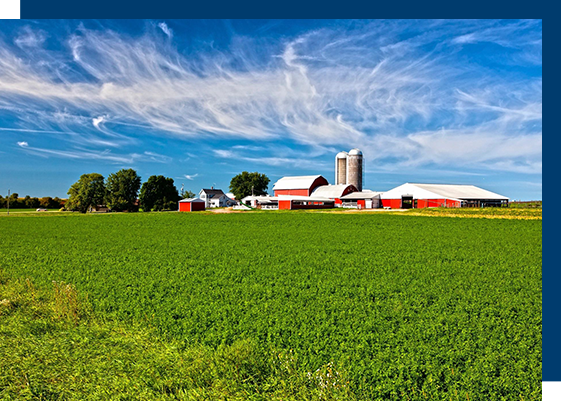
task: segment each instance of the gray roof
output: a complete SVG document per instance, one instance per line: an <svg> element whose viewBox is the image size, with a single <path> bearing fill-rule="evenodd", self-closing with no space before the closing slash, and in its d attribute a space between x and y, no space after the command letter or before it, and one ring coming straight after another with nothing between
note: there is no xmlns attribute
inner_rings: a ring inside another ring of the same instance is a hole
<svg viewBox="0 0 561 401"><path fill-rule="evenodd" d="M200 191L206 193L209 198L214 198L217 194L218 196L225 195L223 191L219 189L203 189Z"/></svg>

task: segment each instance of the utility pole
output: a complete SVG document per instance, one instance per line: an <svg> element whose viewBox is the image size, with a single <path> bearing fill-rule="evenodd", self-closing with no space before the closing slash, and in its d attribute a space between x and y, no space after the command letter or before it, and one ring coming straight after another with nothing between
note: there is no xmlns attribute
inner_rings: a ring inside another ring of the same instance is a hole
<svg viewBox="0 0 561 401"><path fill-rule="evenodd" d="M252 196L254 196L254 187L252 184Z"/></svg>
<svg viewBox="0 0 561 401"><path fill-rule="evenodd" d="M10 192L10 188L8 191L7 206L7 214L9 217L9 206Z"/></svg>

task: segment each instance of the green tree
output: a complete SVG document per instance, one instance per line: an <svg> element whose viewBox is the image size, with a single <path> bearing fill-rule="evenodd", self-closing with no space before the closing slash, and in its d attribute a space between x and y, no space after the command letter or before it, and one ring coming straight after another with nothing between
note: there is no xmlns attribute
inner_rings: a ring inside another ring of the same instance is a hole
<svg viewBox="0 0 561 401"><path fill-rule="evenodd" d="M60 198L44 197L40 199L39 198L40 205L41 207L49 209L57 209L61 207Z"/></svg>
<svg viewBox="0 0 561 401"><path fill-rule="evenodd" d="M0 208L6 208L6 199L2 196L0 194Z"/></svg>
<svg viewBox="0 0 561 401"><path fill-rule="evenodd" d="M148 181L143 184L140 193L139 199L142 210L146 212L150 211L177 210L178 206L178 202L180 198L173 179L159 175L149 177Z"/></svg>
<svg viewBox="0 0 561 401"><path fill-rule="evenodd" d="M251 173L244 171L231 179L229 188L239 202L241 199L252 194L252 187L253 189L253 194L257 196L260 195L266 195L268 186L270 179L266 175L255 172Z"/></svg>
<svg viewBox="0 0 561 401"><path fill-rule="evenodd" d="M25 202L25 207L30 208L37 208L40 206L40 202L38 198L34 197L32 198L28 195L27 195L24 200Z"/></svg>
<svg viewBox="0 0 561 401"><path fill-rule="evenodd" d="M90 208L98 205L103 204L106 192L104 178L101 174L95 173L82 175L78 181L72 185L68 191L69 199L65 206L67 210L76 210L82 213L86 213Z"/></svg>
<svg viewBox="0 0 561 401"><path fill-rule="evenodd" d="M196 197L196 195L195 193L188 190L186 190L181 194L181 198L184 199L192 198Z"/></svg>
<svg viewBox="0 0 561 401"><path fill-rule="evenodd" d="M132 211L136 209L136 201L141 184L141 179L134 169L122 169L119 171L109 175L106 181L107 199L107 204L112 210L121 211L125 210Z"/></svg>
<svg viewBox="0 0 561 401"><path fill-rule="evenodd" d="M10 209L14 208L14 209L22 207L22 203L19 199L19 194L17 193L12 193L7 199L8 202L9 200L9 205Z"/></svg>

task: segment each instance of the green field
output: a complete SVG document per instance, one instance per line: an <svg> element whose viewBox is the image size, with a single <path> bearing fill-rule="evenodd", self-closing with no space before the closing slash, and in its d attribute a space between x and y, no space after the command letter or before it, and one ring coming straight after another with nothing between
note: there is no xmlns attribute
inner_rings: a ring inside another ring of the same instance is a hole
<svg viewBox="0 0 561 401"><path fill-rule="evenodd" d="M384 213L249 213L223 214L168 213L95 215L55 214L38 218L0 218L0 399L238 399L319 400L323 399L368 400L541 400L541 220L431 217Z"/></svg>

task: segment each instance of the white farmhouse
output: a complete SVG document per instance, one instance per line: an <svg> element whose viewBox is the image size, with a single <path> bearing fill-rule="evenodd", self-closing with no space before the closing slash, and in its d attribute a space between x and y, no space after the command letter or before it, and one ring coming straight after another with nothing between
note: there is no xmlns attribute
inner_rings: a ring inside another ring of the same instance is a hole
<svg viewBox="0 0 561 401"><path fill-rule="evenodd" d="M222 190L211 187L211 189L202 189L199 193L199 198L205 201L206 207L207 208L227 207L236 205L238 203L226 195Z"/></svg>

